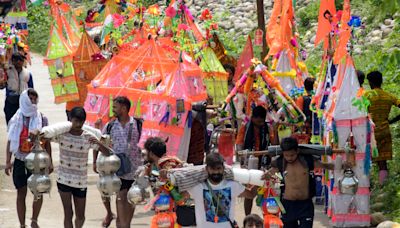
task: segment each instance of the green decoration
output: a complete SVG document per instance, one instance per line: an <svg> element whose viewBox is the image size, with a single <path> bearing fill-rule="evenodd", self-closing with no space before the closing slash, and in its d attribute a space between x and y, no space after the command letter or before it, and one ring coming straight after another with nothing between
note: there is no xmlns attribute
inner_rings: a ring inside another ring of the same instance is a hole
<svg viewBox="0 0 400 228"><path fill-rule="evenodd" d="M112 117L113 115L113 97L111 94L109 97L109 117Z"/></svg>

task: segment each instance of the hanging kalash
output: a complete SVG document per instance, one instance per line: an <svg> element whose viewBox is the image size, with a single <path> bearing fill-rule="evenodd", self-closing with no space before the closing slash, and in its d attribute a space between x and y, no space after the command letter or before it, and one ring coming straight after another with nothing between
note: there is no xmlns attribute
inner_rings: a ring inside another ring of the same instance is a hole
<svg viewBox="0 0 400 228"><path fill-rule="evenodd" d="M121 181L116 174L119 169L121 165L121 161L119 157L113 153L105 157L101 152L98 156L96 163L97 163L97 171L99 172L100 176L99 180L97 184L97 187L103 197L110 197L115 194L119 192L121 185ZM111 140L109 135L104 135L101 140L107 145L111 145Z"/></svg>
<svg viewBox="0 0 400 228"><path fill-rule="evenodd" d="M31 152L27 156L25 160L25 167L33 174L29 178L27 182L28 187L34 195L34 199L36 200L40 199L43 194L50 192L51 186L51 181L49 175L49 169L51 161L50 162L50 157L46 151L42 148L41 143L39 137L36 137Z"/></svg>
<svg viewBox="0 0 400 228"><path fill-rule="evenodd" d="M140 174L136 179L135 183L132 185L127 194L128 202L134 205L136 205L144 201L144 196L147 191L150 195L150 199L148 203L144 208L145 210L149 210L154 207L155 213L152 219L150 228L177 228L181 227L177 221L177 217L175 212L176 206L188 205L190 201L185 199L179 192L176 186L168 181L164 182L160 180L158 171L153 170L149 177L144 176L144 173ZM182 161L172 156L165 156L160 160L158 165L160 169L167 169L181 167ZM153 192L157 192L154 197Z"/></svg>

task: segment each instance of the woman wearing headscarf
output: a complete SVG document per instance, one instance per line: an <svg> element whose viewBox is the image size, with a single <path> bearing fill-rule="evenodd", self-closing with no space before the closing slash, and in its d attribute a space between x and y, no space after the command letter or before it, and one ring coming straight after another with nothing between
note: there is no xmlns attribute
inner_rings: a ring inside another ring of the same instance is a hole
<svg viewBox="0 0 400 228"><path fill-rule="evenodd" d="M8 176L12 172L14 185L17 190L17 212L20 223L20 227L26 227L25 222L26 206L25 202L27 191L27 180L32 175L30 171L25 168L25 157L31 152L32 144L30 139L39 133L43 126L47 126L48 122L46 117L45 117L37 110L38 96L37 92L33 89L28 89L23 91L19 98L19 108L15 114L11 119L8 126L8 140L5 172ZM41 198L33 202L32 211L32 218L31 227L35 228L39 227L37 223L38 216L43 202L42 198ZM51 158L51 153L50 144L46 142L45 147ZM11 158L14 154L14 162L11 164ZM49 171L52 172L52 164Z"/></svg>

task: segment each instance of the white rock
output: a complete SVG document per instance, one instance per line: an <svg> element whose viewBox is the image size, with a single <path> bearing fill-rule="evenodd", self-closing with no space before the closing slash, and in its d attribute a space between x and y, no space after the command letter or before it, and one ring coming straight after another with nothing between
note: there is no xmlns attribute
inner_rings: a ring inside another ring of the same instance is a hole
<svg viewBox="0 0 400 228"><path fill-rule="evenodd" d="M369 41L372 43L376 43L381 41L382 40L381 37L371 37L371 39Z"/></svg>
<svg viewBox="0 0 400 228"><path fill-rule="evenodd" d="M390 19L385 19L384 22L384 24L388 26L394 24L394 20Z"/></svg>
<svg viewBox="0 0 400 228"><path fill-rule="evenodd" d="M400 226L400 224L395 222L389 221L385 221L381 223L376 227L379 228L394 228Z"/></svg>
<svg viewBox="0 0 400 228"><path fill-rule="evenodd" d="M382 31L378 30L375 30L370 33L372 37L380 37L378 38L382 37Z"/></svg>
<svg viewBox="0 0 400 228"><path fill-rule="evenodd" d="M310 43L315 43L316 35L314 35L310 38L309 42L310 40Z"/></svg>
<svg viewBox="0 0 400 228"><path fill-rule="evenodd" d="M361 54L362 52L361 48L355 48L354 51L355 54Z"/></svg>
<svg viewBox="0 0 400 228"><path fill-rule="evenodd" d="M384 37L384 38L388 36L393 30L391 28L387 27L388 28L384 28L382 31L382 37Z"/></svg>

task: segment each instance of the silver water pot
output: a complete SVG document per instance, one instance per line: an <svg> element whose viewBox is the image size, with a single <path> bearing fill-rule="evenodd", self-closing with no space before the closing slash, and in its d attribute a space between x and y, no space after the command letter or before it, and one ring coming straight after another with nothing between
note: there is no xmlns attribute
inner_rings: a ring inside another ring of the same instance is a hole
<svg viewBox="0 0 400 228"><path fill-rule="evenodd" d="M101 194L105 196L110 196L119 191L121 186L121 181L115 174L113 175L108 175L100 176L100 179L98 180L97 187Z"/></svg>
<svg viewBox="0 0 400 228"><path fill-rule="evenodd" d="M346 169L344 172L344 176L338 181L338 185L340 193L342 194L355 195L358 189L358 182L359 182L354 173L351 169Z"/></svg>
<svg viewBox="0 0 400 228"><path fill-rule="evenodd" d="M113 174L117 172L120 167L121 163L121 162L118 156L114 154L108 155L110 156L105 156L100 153L98 156L96 163L98 172L104 175Z"/></svg>
<svg viewBox="0 0 400 228"><path fill-rule="evenodd" d="M143 201L144 200L143 197L142 192L138 185L137 184L133 184L129 190L127 194L127 198L129 203L133 205L135 205Z"/></svg>
<svg viewBox="0 0 400 228"><path fill-rule="evenodd" d="M34 193L40 193L38 194L46 193L50 192L51 186L51 181L48 175L42 175L34 174L29 177L27 182L28 186L29 189Z"/></svg>
<svg viewBox="0 0 400 228"><path fill-rule="evenodd" d="M212 133L211 135L210 144L213 145L217 146L219 141L219 139L221 135L222 131L222 129L216 128Z"/></svg>
<svg viewBox="0 0 400 228"><path fill-rule="evenodd" d="M50 166L50 157L47 152L43 151L33 151L26 156L25 161L25 165L28 170L33 171L35 170L35 167L37 167L39 171L40 170L47 168Z"/></svg>

